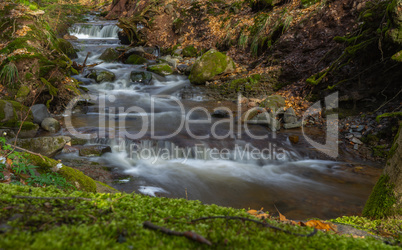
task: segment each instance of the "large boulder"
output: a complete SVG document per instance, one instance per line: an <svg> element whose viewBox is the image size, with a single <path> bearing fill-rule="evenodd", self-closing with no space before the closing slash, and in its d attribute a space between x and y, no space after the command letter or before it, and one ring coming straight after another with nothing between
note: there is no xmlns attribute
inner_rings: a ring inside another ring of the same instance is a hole
<svg viewBox="0 0 402 250"><path fill-rule="evenodd" d="M402 46L402 0L393 0L389 5L388 9L389 13L388 13L392 20L392 27L387 31L387 35L390 40L394 43Z"/></svg>
<svg viewBox="0 0 402 250"><path fill-rule="evenodd" d="M215 50L211 49L202 56L196 60L194 64L190 73L189 78L190 82L194 84L203 84L207 81L210 80L217 75L222 74L233 72L235 68L235 65L233 61L230 57Z"/></svg>
<svg viewBox="0 0 402 250"><path fill-rule="evenodd" d="M162 76L166 76L172 74L173 72L173 70L170 65L166 63L161 63L163 64L159 64L153 65L148 67L148 70Z"/></svg>
<svg viewBox="0 0 402 250"><path fill-rule="evenodd" d="M47 108L44 104L36 104L32 106L31 109L33 116L33 122L39 124L41 124L44 119L50 117L50 114Z"/></svg>
<svg viewBox="0 0 402 250"><path fill-rule="evenodd" d="M78 57L77 53L72 44L68 41L62 38L58 38L58 46L61 51L70 58L73 59L77 58Z"/></svg>
<svg viewBox="0 0 402 250"><path fill-rule="evenodd" d="M107 48L101 55L99 58L99 59L104 61L107 62L111 62L116 61L119 57L120 54L114 49L112 48Z"/></svg>
<svg viewBox="0 0 402 250"><path fill-rule="evenodd" d="M54 156L63 149L66 144L67 143L71 141L71 138L66 136L58 136L56 137L41 137L26 139L18 139L17 142L17 146L18 146L31 151L37 153L41 154L45 156L52 157Z"/></svg>
<svg viewBox="0 0 402 250"><path fill-rule="evenodd" d="M32 114L27 107L18 102L14 101L12 101L0 100L0 126L3 127L15 127L20 125L20 121L26 117L27 116L26 122L32 122L33 118Z"/></svg>
<svg viewBox="0 0 402 250"><path fill-rule="evenodd" d="M150 84L152 79L152 75L150 72L144 71L132 71L130 74L130 80L135 83L140 83L145 85L149 85Z"/></svg>
<svg viewBox="0 0 402 250"><path fill-rule="evenodd" d="M60 130L60 124L56 119L49 117L43 120L41 124L42 129L43 129L52 133L55 133Z"/></svg>

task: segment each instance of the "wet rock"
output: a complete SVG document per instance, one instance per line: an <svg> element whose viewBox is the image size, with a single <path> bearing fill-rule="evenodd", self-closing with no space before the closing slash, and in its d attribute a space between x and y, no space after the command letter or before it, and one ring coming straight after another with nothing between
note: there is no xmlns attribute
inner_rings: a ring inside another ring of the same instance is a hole
<svg viewBox="0 0 402 250"><path fill-rule="evenodd" d="M97 83L107 82L111 82L114 81L115 77L115 74L112 72L106 70L96 69L91 69L89 74L86 75L87 79L88 78L94 79Z"/></svg>
<svg viewBox="0 0 402 250"><path fill-rule="evenodd" d="M58 46L63 53L69 57L69 58L74 59L78 57L77 53L72 44L68 41L62 38L57 38Z"/></svg>
<svg viewBox="0 0 402 250"><path fill-rule="evenodd" d="M299 122L291 123L287 123L283 124L283 128L285 129L289 129L300 128L302 126L302 122L300 120Z"/></svg>
<svg viewBox="0 0 402 250"><path fill-rule="evenodd" d="M173 72L173 68L172 70L171 66L166 63L161 63L163 64L159 64L153 65L148 67L148 70L162 76L166 76L172 74Z"/></svg>
<svg viewBox="0 0 402 250"><path fill-rule="evenodd" d="M266 98L266 99L261 102L260 107L264 107L265 109L270 110L274 112L276 112L282 108L286 107L285 106L285 99L281 96L277 95L273 95Z"/></svg>
<svg viewBox="0 0 402 250"><path fill-rule="evenodd" d="M130 74L130 79L132 82L139 83L146 85L148 85L150 84L152 79L152 75L150 72L142 71L132 71Z"/></svg>
<svg viewBox="0 0 402 250"><path fill-rule="evenodd" d="M272 123L272 119L271 115L267 112L263 112L259 113L252 118L247 121L248 124L255 124L266 125L270 125Z"/></svg>
<svg viewBox="0 0 402 250"><path fill-rule="evenodd" d="M182 51L183 58L184 57L197 57L198 53L197 49L193 46L192 45L185 47Z"/></svg>
<svg viewBox="0 0 402 250"><path fill-rule="evenodd" d="M363 144L360 140L354 137L350 140L354 143L357 144Z"/></svg>
<svg viewBox="0 0 402 250"><path fill-rule="evenodd" d="M290 142L293 144L297 144L299 141L299 136L295 135L291 135L288 137Z"/></svg>
<svg viewBox="0 0 402 250"><path fill-rule="evenodd" d="M118 39L119 39L121 44L124 45L130 45L131 43L127 34L123 31L119 31L118 34Z"/></svg>
<svg viewBox="0 0 402 250"><path fill-rule="evenodd" d="M42 129L43 129L52 133L55 133L60 130L60 124L56 119L49 117L43 120L41 124Z"/></svg>
<svg viewBox="0 0 402 250"><path fill-rule="evenodd" d="M12 101L0 100L0 126L3 127L16 127L20 125L20 123L21 117L25 117L26 115L29 111L28 107L25 106L18 102L14 101ZM32 122L33 118L31 113L27 116L26 122Z"/></svg>
<svg viewBox="0 0 402 250"><path fill-rule="evenodd" d="M355 149L353 150L358 150L359 146L358 144L354 144L353 148Z"/></svg>
<svg viewBox="0 0 402 250"><path fill-rule="evenodd" d="M296 114L293 108L291 107L287 109L284 113L284 123L293 123L297 122L297 119Z"/></svg>
<svg viewBox="0 0 402 250"><path fill-rule="evenodd" d="M257 106L257 103L255 102L249 102L248 105L249 108L252 108Z"/></svg>
<svg viewBox="0 0 402 250"><path fill-rule="evenodd" d="M132 64L139 65L148 63L148 60L144 58L143 57L136 54L134 54L130 55L126 60L125 63L128 64Z"/></svg>
<svg viewBox="0 0 402 250"><path fill-rule="evenodd" d="M80 149L79 151L79 155L82 156L92 157L96 156L100 156L106 153L108 153L112 152L111 148L109 146L97 145L92 145L88 146L84 146L86 147Z"/></svg>
<svg viewBox="0 0 402 250"><path fill-rule="evenodd" d="M178 66L176 67L179 72L180 73L184 74L187 70L187 69L189 66L185 64L178 64L180 65L176 65Z"/></svg>
<svg viewBox="0 0 402 250"><path fill-rule="evenodd" d="M216 76L221 74L232 73L235 69L235 64L232 59L228 56L217 51L213 49L211 49L202 56L196 60L192 68L189 78L190 82L194 84L204 84L211 79Z"/></svg>
<svg viewBox="0 0 402 250"><path fill-rule="evenodd" d="M107 48L101 55L99 58L99 59L104 61L107 62L111 62L116 61L119 57L120 54L114 49L112 48Z"/></svg>
<svg viewBox="0 0 402 250"><path fill-rule="evenodd" d="M211 117L220 118L226 118L230 117L230 115L229 111L228 111L224 109L216 109L211 115L213 116Z"/></svg>
<svg viewBox="0 0 402 250"><path fill-rule="evenodd" d="M79 39L75 36L67 34L66 33L63 37L63 39L68 40L76 40Z"/></svg>
<svg viewBox="0 0 402 250"><path fill-rule="evenodd" d="M125 52L125 55L127 56L134 55L132 54L138 55L142 57L146 54L146 52L142 46L138 46L140 47L135 47Z"/></svg>
<svg viewBox="0 0 402 250"><path fill-rule="evenodd" d="M31 109L33 116L33 121L34 123L41 124L44 119L50 117L50 114L47 108L44 104L36 104L31 107Z"/></svg>
<svg viewBox="0 0 402 250"><path fill-rule="evenodd" d="M71 138L66 136L59 136L55 137L42 137L26 139L18 139L17 142L17 146L21 147L28 150L41 154L45 156L52 157L54 156L63 149L66 144L67 143L71 141Z"/></svg>
<svg viewBox="0 0 402 250"><path fill-rule="evenodd" d="M174 68L176 68L177 64L179 60L170 56L171 55L167 55L167 56L160 57L160 61L168 63L168 64Z"/></svg>
<svg viewBox="0 0 402 250"><path fill-rule="evenodd" d="M19 132L18 136L22 139L27 138L31 138L35 137L39 128L39 125L35 123L29 122L24 122L22 126L21 125L21 129ZM15 132L18 133L19 127L15 129Z"/></svg>
<svg viewBox="0 0 402 250"><path fill-rule="evenodd" d="M172 55L174 56L178 56L182 55L182 51L184 50L181 49L177 49L173 51Z"/></svg>
<svg viewBox="0 0 402 250"><path fill-rule="evenodd" d="M241 117L241 121L244 122L246 122L250 120L254 117L261 113L265 113L266 111L265 109L261 108L253 108L250 112L250 110L248 111L243 113Z"/></svg>

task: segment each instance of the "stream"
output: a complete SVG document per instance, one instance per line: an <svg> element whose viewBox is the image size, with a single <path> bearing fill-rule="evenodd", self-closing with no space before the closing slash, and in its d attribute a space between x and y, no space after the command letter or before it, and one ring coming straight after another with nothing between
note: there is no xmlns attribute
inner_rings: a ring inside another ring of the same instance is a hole
<svg viewBox="0 0 402 250"><path fill-rule="evenodd" d="M90 139L88 144L110 145L113 151L100 157L89 158L132 177L118 181L113 186L121 191L130 192L134 191L148 195L199 200L203 203L249 209L259 209L263 207L265 211L276 212L275 207L288 218L297 219L304 219L309 217L332 218L343 215L360 214L381 170L374 163L362 162L349 155L341 154L342 161L332 161L313 149L304 138L300 129L282 130L276 133L271 132L268 127L260 125L248 125L208 116L216 107L226 107L234 111L234 117L242 111L235 102L218 102L207 99L202 87L191 86L187 76L175 74L163 77L153 73L150 86L131 82L130 75L132 71L146 71L143 65L135 65L103 62L93 68L112 72L117 76L115 81L99 83L84 77L85 73L74 77L85 83L92 104L64 115L64 127L60 134L67 135L81 134ZM105 49L121 47L117 38L118 27L114 21L98 21L91 17L88 23L74 25L69 33L79 38L72 42L75 48L79 49L77 62L82 65L88 53L87 65L102 62L98 58ZM80 158L77 152L60 154L58 158ZM299 143L293 145L288 139L292 134L300 137ZM357 167L361 167L374 174L366 175L353 170ZM320 132L310 128L307 132L320 138ZM156 48L152 54L159 56Z"/></svg>

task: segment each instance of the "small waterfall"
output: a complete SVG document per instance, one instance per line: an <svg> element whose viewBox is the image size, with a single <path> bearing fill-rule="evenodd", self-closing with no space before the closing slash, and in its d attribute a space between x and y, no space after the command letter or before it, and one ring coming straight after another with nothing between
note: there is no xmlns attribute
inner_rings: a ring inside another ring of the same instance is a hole
<svg viewBox="0 0 402 250"><path fill-rule="evenodd" d="M115 24L101 25L75 24L77 25L75 25L69 29L69 33L74 36L78 37L79 39L92 38L118 38L118 33L121 29L117 26Z"/></svg>

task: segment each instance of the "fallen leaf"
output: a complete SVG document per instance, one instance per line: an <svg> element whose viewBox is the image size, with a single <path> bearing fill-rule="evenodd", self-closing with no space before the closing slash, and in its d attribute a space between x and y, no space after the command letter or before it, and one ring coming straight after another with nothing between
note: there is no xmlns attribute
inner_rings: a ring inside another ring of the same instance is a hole
<svg viewBox="0 0 402 250"><path fill-rule="evenodd" d="M306 221L305 225L311 227L322 230L327 230L325 231L331 230L335 232L337 231L336 226L337 225L332 225L328 223L323 222L319 220L311 220L307 222Z"/></svg>

